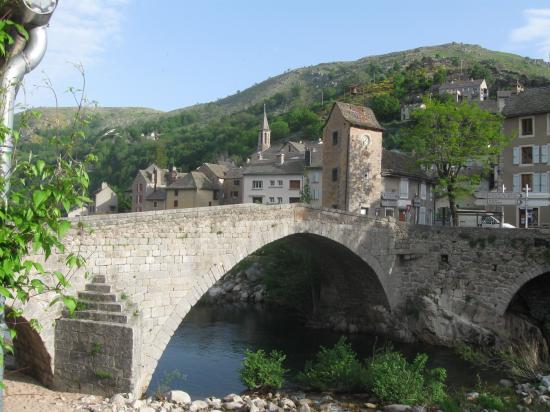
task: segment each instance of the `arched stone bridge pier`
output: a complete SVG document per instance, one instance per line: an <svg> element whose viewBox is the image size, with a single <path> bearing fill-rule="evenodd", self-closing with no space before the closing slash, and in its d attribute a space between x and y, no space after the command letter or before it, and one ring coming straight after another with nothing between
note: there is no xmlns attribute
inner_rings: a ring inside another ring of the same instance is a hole
<svg viewBox="0 0 550 412"><path fill-rule="evenodd" d="M66 240L67 253L77 252L87 258L86 268L73 276L73 290L86 304L75 317L63 317L59 306L43 311L48 299L32 301L24 309L25 318L38 318L44 326L38 339L16 345L22 354L36 349L36 342L41 340L43 353L36 365L41 380L53 382L60 389L93 393L140 392L146 389L158 361L175 330L192 307L211 286L241 260L271 242L293 235L306 235L331 241L346 248L363 261L385 295L387 306L386 318L394 324L394 330L408 331L401 337L449 343L456 339L481 340L503 328L507 307L520 288L531 279L550 271L550 232L541 230L461 229L409 225L385 219L375 219L333 210L317 209L302 205L284 205L270 206L249 204L216 207L84 217L80 220L91 230L74 229ZM62 269L65 255L52 256L46 263L47 270ZM423 335L415 335L417 330L424 330Z"/></svg>

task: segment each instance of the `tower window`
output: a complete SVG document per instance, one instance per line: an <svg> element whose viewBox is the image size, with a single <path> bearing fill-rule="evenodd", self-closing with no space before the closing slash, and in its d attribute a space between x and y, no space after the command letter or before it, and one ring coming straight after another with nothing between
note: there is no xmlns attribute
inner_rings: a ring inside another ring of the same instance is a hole
<svg viewBox="0 0 550 412"><path fill-rule="evenodd" d="M338 131L334 131L332 134L332 141L333 145L337 145L338 143Z"/></svg>
<svg viewBox="0 0 550 412"><path fill-rule="evenodd" d="M332 171L332 181L337 181L338 179L338 168L333 168Z"/></svg>

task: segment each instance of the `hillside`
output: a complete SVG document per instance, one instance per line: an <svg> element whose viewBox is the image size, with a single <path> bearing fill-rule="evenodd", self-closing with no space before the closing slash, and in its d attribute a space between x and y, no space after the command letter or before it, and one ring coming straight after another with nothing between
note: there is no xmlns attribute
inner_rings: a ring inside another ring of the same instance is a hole
<svg viewBox="0 0 550 412"><path fill-rule="evenodd" d="M92 118L82 130L88 138L78 148L80 153L93 150L100 157L99 165L91 174L93 189L104 179L121 191L128 187L138 168L144 168L151 160L165 167L171 161L180 169L189 170L206 161L214 162L222 158L242 162L255 148L257 131L264 102L267 106L274 141L292 135L310 139L318 139L324 118L333 101L340 100L371 106L387 129L385 140L387 147L398 147L400 128L404 126L399 120L399 106L412 98L426 93L432 85L459 78L482 77L487 79L492 96L496 96L496 90L509 88L519 81L527 87L533 87L550 84L550 64L543 61L485 49L476 45L452 43L444 45L420 48L364 58L350 62L325 63L293 70L268 79L245 90L213 102L196 105L168 112L142 108L106 108L86 109L83 114ZM42 118L31 123L21 153L32 151L50 157L52 148L42 142L55 134L70 132L71 118L76 110L69 108L53 109L42 108ZM348 90L350 85L359 85L361 93L351 95ZM152 132L161 137L155 141L146 138ZM104 137L105 132L113 128L117 131Z"/></svg>

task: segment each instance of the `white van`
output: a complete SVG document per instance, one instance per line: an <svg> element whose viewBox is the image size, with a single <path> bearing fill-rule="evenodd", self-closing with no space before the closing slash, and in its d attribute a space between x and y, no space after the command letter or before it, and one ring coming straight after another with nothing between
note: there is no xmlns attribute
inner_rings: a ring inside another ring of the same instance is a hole
<svg viewBox="0 0 550 412"><path fill-rule="evenodd" d="M492 215L466 214L459 214L459 227L472 227L495 228L501 228L500 221ZM512 225L507 223L503 223L502 228L516 228Z"/></svg>

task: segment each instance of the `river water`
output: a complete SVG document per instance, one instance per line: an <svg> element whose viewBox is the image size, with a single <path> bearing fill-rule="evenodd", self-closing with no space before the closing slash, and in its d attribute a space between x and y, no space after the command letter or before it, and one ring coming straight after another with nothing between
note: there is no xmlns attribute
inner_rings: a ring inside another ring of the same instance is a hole
<svg viewBox="0 0 550 412"><path fill-rule="evenodd" d="M252 306L237 307L232 305L223 306L199 303L189 313L176 331L163 354L153 376L147 394L153 394L160 386L166 389L180 389L189 393L193 399L204 398L208 396L224 396L230 393L239 393L245 389L239 380L238 371L246 349L254 350L262 348L268 351L275 349L282 350L287 356L285 367L291 370L290 375L303 368L305 362L313 357L321 345L332 346L342 334L332 331L307 329L293 314L273 309L257 309ZM429 367L445 367L448 374L447 384L454 387L465 386L471 387L475 384L477 371L459 358L451 349L421 344L407 344L391 341L386 338L369 334L353 334L347 336L354 349L362 359L371 356L374 347L383 347L385 343L390 343L409 358L413 358L416 353L423 352L429 354Z"/></svg>

